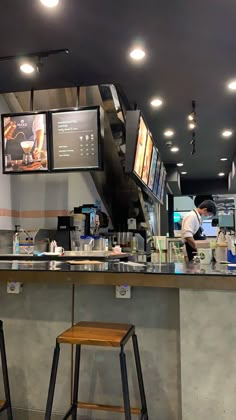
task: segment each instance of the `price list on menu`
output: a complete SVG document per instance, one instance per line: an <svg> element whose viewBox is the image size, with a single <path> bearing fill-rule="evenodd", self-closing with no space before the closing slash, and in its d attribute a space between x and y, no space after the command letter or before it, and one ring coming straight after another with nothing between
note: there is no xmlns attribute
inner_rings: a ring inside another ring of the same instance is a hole
<svg viewBox="0 0 236 420"><path fill-rule="evenodd" d="M52 113L52 126L53 162L52 169L56 170L98 168L99 166L99 147L98 142L99 138L98 129L98 109L92 109L90 110L83 110L59 112Z"/></svg>

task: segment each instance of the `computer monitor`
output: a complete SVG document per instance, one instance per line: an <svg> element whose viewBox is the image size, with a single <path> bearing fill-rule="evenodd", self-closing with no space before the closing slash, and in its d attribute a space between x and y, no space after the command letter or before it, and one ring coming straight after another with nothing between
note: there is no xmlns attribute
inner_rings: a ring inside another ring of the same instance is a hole
<svg viewBox="0 0 236 420"><path fill-rule="evenodd" d="M206 236L207 237L216 237L218 233L218 227L212 226L212 220L203 220L202 226L203 232Z"/></svg>

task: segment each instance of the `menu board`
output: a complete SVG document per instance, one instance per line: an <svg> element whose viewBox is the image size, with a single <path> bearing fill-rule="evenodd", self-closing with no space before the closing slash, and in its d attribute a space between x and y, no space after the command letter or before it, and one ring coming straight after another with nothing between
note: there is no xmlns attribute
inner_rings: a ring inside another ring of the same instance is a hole
<svg viewBox="0 0 236 420"><path fill-rule="evenodd" d="M149 174L148 187L152 190L153 190L155 178L156 167L157 161L157 157L158 155L157 150L154 146L153 148L152 158L151 165Z"/></svg>
<svg viewBox="0 0 236 420"><path fill-rule="evenodd" d="M160 198L162 202L163 202L165 187L166 182L166 178L167 174L165 169L165 167L163 171L162 184L162 188Z"/></svg>
<svg viewBox="0 0 236 420"><path fill-rule="evenodd" d="M146 147L144 161L142 175L142 180L147 186L148 182L150 169L152 156L153 146L152 138L151 137L149 133L148 133L146 145Z"/></svg>
<svg viewBox="0 0 236 420"><path fill-rule="evenodd" d="M58 112L52 112L52 170L89 169L100 168L100 148L99 117L99 108L93 109L86 109Z"/></svg>
<svg viewBox="0 0 236 420"><path fill-rule="evenodd" d="M157 194L156 194L159 199L161 199L162 188L163 182L164 166L162 163L160 171L159 183L158 187Z"/></svg>
<svg viewBox="0 0 236 420"><path fill-rule="evenodd" d="M34 113L29 114L6 114L2 115L2 137L3 173L21 173L47 171L48 167L47 140L47 134L46 113Z"/></svg>
<svg viewBox="0 0 236 420"><path fill-rule="evenodd" d="M160 155L158 157L156 168L154 184L153 191L154 195L157 196L159 183L160 173L161 166L161 162Z"/></svg>
<svg viewBox="0 0 236 420"><path fill-rule="evenodd" d="M147 134L147 130L146 126L142 117L141 116L140 121L137 144L134 165L134 171L141 179L142 177L143 167L145 154L146 146Z"/></svg>

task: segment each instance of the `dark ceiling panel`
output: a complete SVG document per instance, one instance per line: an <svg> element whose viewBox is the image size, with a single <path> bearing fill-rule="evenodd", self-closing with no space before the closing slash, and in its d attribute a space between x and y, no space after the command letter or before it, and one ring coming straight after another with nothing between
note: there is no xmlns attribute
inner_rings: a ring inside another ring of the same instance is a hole
<svg viewBox="0 0 236 420"><path fill-rule="evenodd" d="M225 156L231 160L235 152L235 136L227 140L222 138L220 134L223 128L228 127L236 132L235 112L236 102L236 94L229 93L226 88L227 81L236 76L236 57L234 53L236 45L235 29L236 25L235 0L207 0L202 1L180 0L171 2L164 0L121 0L117 2L109 0L60 0L60 7L54 10L45 9L38 0L1 0L0 10L1 16L0 35L1 39L0 56L28 53L33 51L66 48L71 49L71 54L49 57L46 61L41 74L34 78L25 77L19 73L15 62L0 62L0 91L9 92L23 90L105 83L120 83L131 101L136 102L145 115L165 162L171 164L184 161L184 170L188 171L186 178L216 178L219 171L229 172L230 162L220 162L220 157ZM196 135L196 156L191 156L190 136L186 126L186 115L190 112L192 99L197 100L197 115L198 129ZM147 52L147 59L141 64L136 65L128 60L128 50L137 40L142 42ZM175 129L176 135L174 141L180 148L179 154L173 155L164 143L163 131L169 127ZM155 111L151 110L149 104L151 97L156 94L163 96L165 103L162 109Z"/></svg>

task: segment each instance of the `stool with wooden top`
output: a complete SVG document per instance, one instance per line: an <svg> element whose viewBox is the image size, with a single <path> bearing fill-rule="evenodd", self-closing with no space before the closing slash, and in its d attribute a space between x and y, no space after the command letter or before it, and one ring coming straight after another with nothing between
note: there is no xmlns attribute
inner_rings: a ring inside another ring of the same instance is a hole
<svg viewBox="0 0 236 420"><path fill-rule="evenodd" d="M7 362L6 355L5 342L3 328L3 323L4 322L0 321L0 348L1 358L2 372L4 387L5 396L5 400L0 400L0 414L4 411L6 411L7 415L7 420L13 420L11 401L10 394L10 390L8 374Z"/></svg>
<svg viewBox="0 0 236 420"><path fill-rule="evenodd" d="M141 366L137 337L135 333L135 329L134 325L94 322L80 322L57 337L52 366L48 395L45 417L45 420L51 420L53 402L60 351L60 344L72 344L76 345L76 349L74 375L73 396L72 403L63 420L70 418L77 420L77 412L78 408L96 410L116 412L125 414L125 420L131 420L131 414L139 415L140 420L148 420L148 415ZM123 393L124 407L114 406L84 402L78 402L79 377L80 363L81 345L112 347L120 348L120 365ZM126 362L126 356L124 350L125 345L132 336L133 347L136 367L138 380L141 403L141 408L131 408L130 405L128 381Z"/></svg>

